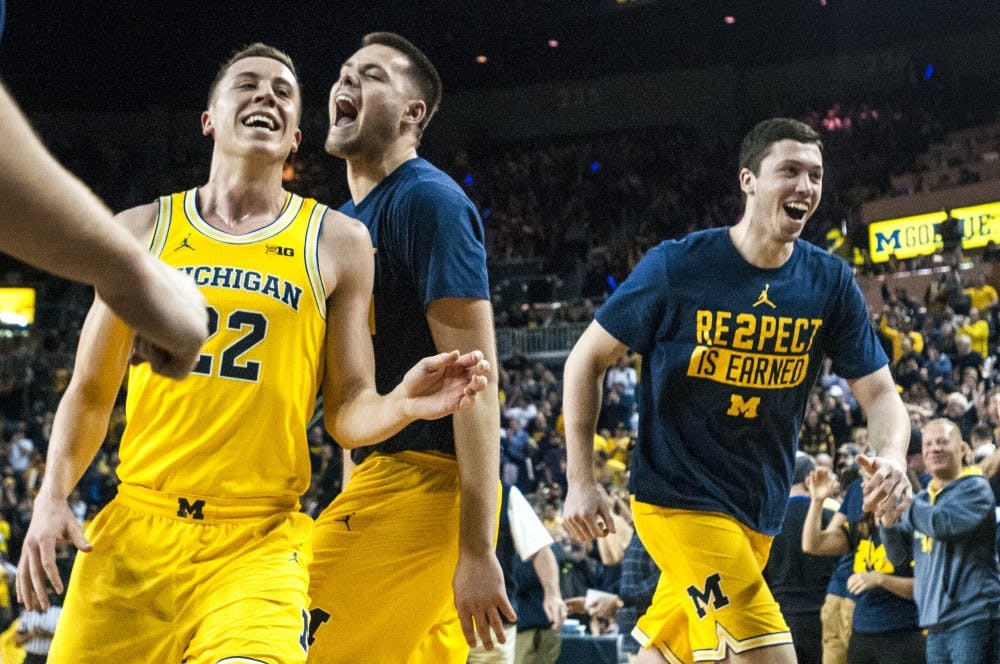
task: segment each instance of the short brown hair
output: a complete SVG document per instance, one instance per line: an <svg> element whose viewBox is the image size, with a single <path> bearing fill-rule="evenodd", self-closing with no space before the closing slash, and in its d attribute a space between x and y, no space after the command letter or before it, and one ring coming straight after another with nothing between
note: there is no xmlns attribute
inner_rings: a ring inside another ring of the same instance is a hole
<svg viewBox="0 0 1000 664"><path fill-rule="evenodd" d="M811 143L817 145L822 155L823 144L819 134L808 125L800 121L788 118L772 118L756 124L746 135L741 144L739 159L739 170L746 168L757 175L761 163L774 143L788 139L803 143Z"/></svg>
<svg viewBox="0 0 1000 664"><path fill-rule="evenodd" d="M260 42L255 42L234 51L227 60L219 69L209 89L207 104L211 106L217 87L230 67L240 60L252 57L266 57L277 61L288 68L294 77L297 85L299 80L298 72L291 57L279 49Z"/></svg>
<svg viewBox="0 0 1000 664"><path fill-rule="evenodd" d="M421 98L427 106L427 112L419 126L421 134L439 108L443 88L441 79L436 69L427 56L408 40L394 32L373 32L364 36L362 40L362 46L377 45L383 45L394 49L405 55L412 65L412 71L411 78Z"/></svg>

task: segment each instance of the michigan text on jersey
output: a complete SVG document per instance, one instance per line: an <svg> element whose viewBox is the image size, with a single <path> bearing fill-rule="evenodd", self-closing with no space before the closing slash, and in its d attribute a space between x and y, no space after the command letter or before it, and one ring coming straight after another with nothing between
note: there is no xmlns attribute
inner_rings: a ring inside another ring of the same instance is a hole
<svg viewBox="0 0 1000 664"><path fill-rule="evenodd" d="M202 266L186 266L178 268L191 276L197 285L246 291L265 295L283 303L298 312L300 298L303 288L279 277L237 267L200 265Z"/></svg>

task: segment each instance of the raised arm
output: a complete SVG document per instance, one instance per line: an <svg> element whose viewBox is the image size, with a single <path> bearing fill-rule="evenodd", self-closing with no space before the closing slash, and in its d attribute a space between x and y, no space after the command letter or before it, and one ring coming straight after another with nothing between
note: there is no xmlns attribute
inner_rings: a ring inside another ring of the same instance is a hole
<svg viewBox="0 0 1000 664"><path fill-rule="evenodd" d="M815 555L840 555L849 552L849 540L843 528L846 521L845 515L839 511L834 514L825 529L822 525L823 501L835 494L838 482L829 469L821 467L810 472L805 481L806 488L809 492L811 501L803 524L802 541L803 552Z"/></svg>
<svg viewBox="0 0 1000 664"><path fill-rule="evenodd" d="M84 184L62 167L42 145L6 90L0 85L0 195L0 249L31 264L67 278L93 285L104 301L150 345L141 359L151 360L154 370L170 377L181 378L193 368L207 333L206 303L192 281L149 255L142 244L116 224L107 208Z"/></svg>
<svg viewBox="0 0 1000 664"><path fill-rule="evenodd" d="M910 433L909 418L892 378L888 367L883 367L873 373L850 382L851 390L867 416L870 442L877 455L874 459L864 455L858 456L858 463L865 477L863 509L884 520L887 516L898 515L897 507L901 498L912 493L906 474L906 454Z"/></svg>
<svg viewBox="0 0 1000 664"><path fill-rule="evenodd" d="M567 467L568 489L563 511L565 528L576 540L585 541L595 537L602 537L616 530L605 493L600 490L593 471L593 439L601 406L603 380L606 370L627 348L594 320L578 340L565 363L563 407L567 446Z"/></svg>

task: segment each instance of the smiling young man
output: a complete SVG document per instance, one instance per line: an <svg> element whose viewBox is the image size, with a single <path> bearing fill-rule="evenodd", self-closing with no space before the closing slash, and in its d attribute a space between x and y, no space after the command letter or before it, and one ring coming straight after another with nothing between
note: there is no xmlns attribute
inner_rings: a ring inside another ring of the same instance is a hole
<svg viewBox="0 0 1000 664"><path fill-rule="evenodd" d="M861 295L848 264L798 238L819 203L822 189L822 142L811 128L798 121L778 118L761 122L746 135L741 146L739 180L745 200L744 215L734 227L699 232L652 248L598 313L572 351L565 367L564 412L567 436L569 485L563 522L576 539L604 536L614 526L593 474L591 441L600 407L602 378L607 368L629 347L643 356L643 370L637 392L640 422L630 481L636 530L663 573L652 604L632 634L645 646L638 662L795 662L790 633L761 573L784 516L803 410L825 356L831 356L837 374L846 377L869 418L872 444L880 453L866 487L866 506L880 514L890 511L908 486L904 474L909 424Z"/></svg>
<svg viewBox="0 0 1000 664"><path fill-rule="evenodd" d="M495 551L499 492L499 409L495 370L475 406L450 418L411 425L379 446L354 451L355 467L343 491L317 519L314 540L315 561L311 569L312 633L309 662L376 662L444 664L464 663L478 635L487 647L504 638L501 614L514 618ZM326 151L346 161L351 198L340 210L366 224L377 250L373 316L377 385L393 384L413 358L440 348L481 348L494 368L495 345L482 222L475 207L452 179L416 154L421 135L439 105L442 84L430 60L412 44L395 33L371 33L343 65L330 93L330 125Z"/></svg>
<svg viewBox="0 0 1000 664"><path fill-rule="evenodd" d="M208 183L121 213L119 221L166 263L193 276L208 303L210 337L191 376L179 382L159 378L145 364L130 371L126 409L128 421L121 440L118 495L92 522L85 536L65 500L102 443L128 361L132 334L97 298L84 324L73 377L55 416L45 476L23 548L17 581L18 597L31 609L45 604L46 579L62 591L54 554L56 540L71 540L82 552L76 559L49 662L180 662L208 664L225 661L288 664L305 661L311 521L298 507L311 475L305 429L322 384L326 425L344 445L365 445L390 436L417 417L438 417L473 403L488 370L479 352L439 354L410 370L401 386L383 397L376 392L368 320L374 267L370 237L362 224L283 189L281 171L288 154L299 146L301 101L295 66L284 52L256 43L232 55L212 85L201 129L215 141Z"/></svg>
<svg viewBox="0 0 1000 664"><path fill-rule="evenodd" d="M932 478L927 488L916 495L911 502L905 499L906 510L895 526L881 529L889 560L896 564L912 556L914 564L914 597L919 613L919 626L927 631L926 654L928 664L997 664L1000 660L1000 571L997 561L994 497L988 481L974 465L963 469L963 440L958 426L948 419L936 419L925 425L922 435L922 454L925 467Z"/></svg>

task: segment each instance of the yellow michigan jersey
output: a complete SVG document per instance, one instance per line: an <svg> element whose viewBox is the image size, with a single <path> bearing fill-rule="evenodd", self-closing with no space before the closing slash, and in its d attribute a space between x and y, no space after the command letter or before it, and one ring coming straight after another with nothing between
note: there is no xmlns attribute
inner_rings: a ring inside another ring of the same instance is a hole
<svg viewBox="0 0 1000 664"><path fill-rule="evenodd" d="M126 406L127 425L121 441L119 475L123 482L162 492L229 498L254 498L299 495L306 490L311 471L305 429L313 410L324 366L325 292L318 266L318 237L326 206L290 193L278 218L267 226L243 235L233 235L210 226L201 217L196 206L197 189L161 197L150 252L193 277L208 302L210 334L193 374L178 382L154 374L146 364L131 368Z"/></svg>

